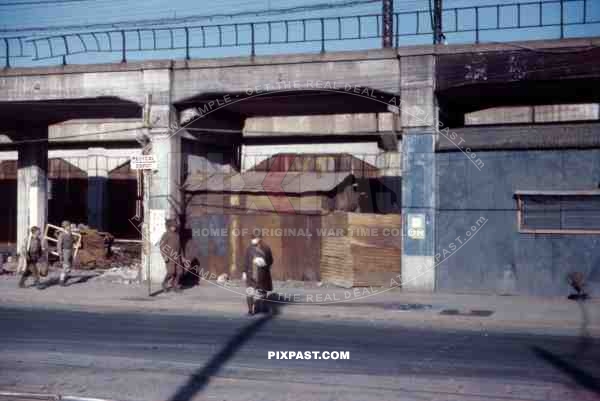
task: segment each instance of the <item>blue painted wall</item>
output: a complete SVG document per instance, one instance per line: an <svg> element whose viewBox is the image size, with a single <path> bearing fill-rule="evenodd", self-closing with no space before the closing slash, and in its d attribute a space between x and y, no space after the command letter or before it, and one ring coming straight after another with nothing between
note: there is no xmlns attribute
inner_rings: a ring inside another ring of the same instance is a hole
<svg viewBox="0 0 600 401"><path fill-rule="evenodd" d="M569 272L577 270L587 274L591 293L600 295L600 235L543 235L519 234L517 227L516 202L513 196L515 190L581 190L597 189L600 182L600 149L584 150L564 150L544 151L505 151L481 152L477 155L486 165L479 171L462 152L436 153L437 185L437 203L436 252L441 254L453 242L457 248L461 245L455 238L460 237L464 245L451 256L441 262L436 271L436 290L443 292L473 292L496 293L503 285L504 272L508 265L514 264L516 292L520 294L539 295L567 295L570 291L565 277ZM466 242L466 233L481 216L488 220L484 226Z"/></svg>
<svg viewBox="0 0 600 401"><path fill-rule="evenodd" d="M402 202L402 213L405 217L411 214L421 214L425 215L426 233L432 231L429 227L435 226L435 198L430 195L435 192L435 166L436 162L435 145L435 134L424 132L410 135L404 135L402 143L403 161ZM411 239L406 232L408 226L404 224L403 255L416 256L432 256L434 252L434 236L426 234L425 239Z"/></svg>

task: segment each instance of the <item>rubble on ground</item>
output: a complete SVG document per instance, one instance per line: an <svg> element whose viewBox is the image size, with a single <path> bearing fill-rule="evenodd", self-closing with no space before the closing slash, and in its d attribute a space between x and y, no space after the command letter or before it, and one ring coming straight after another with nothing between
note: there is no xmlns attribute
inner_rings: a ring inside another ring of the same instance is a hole
<svg viewBox="0 0 600 401"><path fill-rule="evenodd" d="M94 278L94 280L113 283L124 284L130 284L137 283L139 280L140 264L135 264L130 266L123 266L113 267L109 269L102 272L99 276Z"/></svg>
<svg viewBox="0 0 600 401"><path fill-rule="evenodd" d="M141 251L139 243L119 243L115 246L115 238L109 232L102 232L83 225L79 225L77 231L82 237L82 243L77 255L77 263L81 269L110 269L122 266L132 266L140 263L140 253Z"/></svg>
<svg viewBox="0 0 600 401"><path fill-rule="evenodd" d="M18 262L17 258L12 256L8 256L7 260L1 264L0 274L15 274L18 268Z"/></svg>

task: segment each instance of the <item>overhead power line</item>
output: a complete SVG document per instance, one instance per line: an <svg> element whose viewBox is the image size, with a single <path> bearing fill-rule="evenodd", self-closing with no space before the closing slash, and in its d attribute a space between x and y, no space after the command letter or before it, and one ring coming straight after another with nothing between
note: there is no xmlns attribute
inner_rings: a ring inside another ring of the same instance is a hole
<svg viewBox="0 0 600 401"><path fill-rule="evenodd" d="M56 4L71 3L76 3L94 1L96 0L33 0L35 1L16 2L0 3L0 7L13 6L17 6L38 5Z"/></svg>
<svg viewBox="0 0 600 401"><path fill-rule="evenodd" d="M188 23L203 20L209 20L217 18L230 18L248 16L264 16L281 14L313 11L338 8L343 7L351 7L368 4L378 3L382 0L347 0L349 1L323 3L285 8L277 8L253 10L230 13L222 13L207 15L195 15L179 18L141 19L143 20L125 20L108 23L92 24L84 24L62 25L38 27L31 27L12 29L4 29L0 30L1 33L16 32L42 32L63 30L98 29L111 29L129 27L171 25ZM49 0L38 0L41 1L51 1Z"/></svg>

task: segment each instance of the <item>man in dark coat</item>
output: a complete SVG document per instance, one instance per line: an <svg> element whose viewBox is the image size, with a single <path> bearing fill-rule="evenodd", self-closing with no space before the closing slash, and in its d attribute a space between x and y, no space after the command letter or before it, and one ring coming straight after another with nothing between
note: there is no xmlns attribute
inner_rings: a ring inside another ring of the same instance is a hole
<svg viewBox="0 0 600 401"><path fill-rule="evenodd" d="M167 220L166 225L167 230L160 239L160 251L164 261L165 261L167 271L162 284L162 288L164 292L168 292L172 287L176 293L177 292L181 291L181 287L180 280L183 272L183 268L181 264L181 252L180 239L177 230L177 223L173 220Z"/></svg>
<svg viewBox="0 0 600 401"><path fill-rule="evenodd" d="M253 315L256 311L256 304L255 299L261 299L265 298L268 292L273 290L271 272L273 261L272 253L270 248L261 238L257 236L252 241L246 252L243 275L246 281L247 291L247 296L248 314Z"/></svg>
<svg viewBox="0 0 600 401"><path fill-rule="evenodd" d="M24 255L26 262L26 267L19 282L19 288L24 288L27 278L32 274L34 278L34 286L39 286L39 281L40 277L38 269L38 263L42 258L42 242L40 238L40 229L34 225L31 229L31 234L25 249L24 251Z"/></svg>

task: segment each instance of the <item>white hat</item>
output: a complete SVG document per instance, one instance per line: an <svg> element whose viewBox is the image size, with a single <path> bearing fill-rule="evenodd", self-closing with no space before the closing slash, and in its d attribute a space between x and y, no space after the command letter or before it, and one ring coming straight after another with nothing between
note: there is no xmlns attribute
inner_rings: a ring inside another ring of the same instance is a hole
<svg viewBox="0 0 600 401"><path fill-rule="evenodd" d="M251 241L251 244L254 245L258 245L259 241L260 243L260 238L256 237L257 238L253 238Z"/></svg>

